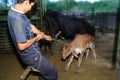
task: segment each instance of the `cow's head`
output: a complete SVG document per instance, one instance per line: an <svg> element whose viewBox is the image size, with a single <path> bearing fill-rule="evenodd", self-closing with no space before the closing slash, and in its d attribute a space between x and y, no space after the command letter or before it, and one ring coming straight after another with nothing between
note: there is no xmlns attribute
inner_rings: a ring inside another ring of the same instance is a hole
<svg viewBox="0 0 120 80"><path fill-rule="evenodd" d="M52 37L55 37L56 33L57 35L60 30L60 26L58 16L60 13L56 11L51 10L47 10L43 17L43 18L46 28L49 32Z"/></svg>

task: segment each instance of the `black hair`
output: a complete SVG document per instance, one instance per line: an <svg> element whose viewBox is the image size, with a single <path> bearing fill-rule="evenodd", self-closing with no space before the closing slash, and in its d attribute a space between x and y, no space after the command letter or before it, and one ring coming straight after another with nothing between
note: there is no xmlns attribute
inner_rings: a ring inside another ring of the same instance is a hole
<svg viewBox="0 0 120 80"><path fill-rule="evenodd" d="M36 4L37 0L28 0L31 2L29 3L34 2L35 2Z"/></svg>
<svg viewBox="0 0 120 80"><path fill-rule="evenodd" d="M22 3L27 0L17 0L17 3ZM31 2L29 3L34 2L35 2L36 4L37 0L28 0Z"/></svg>

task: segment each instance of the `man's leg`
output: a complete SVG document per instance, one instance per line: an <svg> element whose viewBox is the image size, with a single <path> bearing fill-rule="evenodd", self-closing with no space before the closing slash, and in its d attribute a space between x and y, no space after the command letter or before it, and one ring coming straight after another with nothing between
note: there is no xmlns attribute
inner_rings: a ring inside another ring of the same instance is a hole
<svg viewBox="0 0 120 80"><path fill-rule="evenodd" d="M57 70L46 58L42 57L41 60L41 61L38 71L39 69L40 73L45 79L50 80L57 80L58 74Z"/></svg>

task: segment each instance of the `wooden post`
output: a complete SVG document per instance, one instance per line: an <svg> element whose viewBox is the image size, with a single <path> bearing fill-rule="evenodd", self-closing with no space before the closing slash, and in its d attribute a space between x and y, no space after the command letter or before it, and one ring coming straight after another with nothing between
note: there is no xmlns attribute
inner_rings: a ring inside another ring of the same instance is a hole
<svg viewBox="0 0 120 80"><path fill-rule="evenodd" d="M25 80L31 70L31 68L32 67L28 66L27 67L23 73L20 77L20 79L24 80L24 78Z"/></svg>
<svg viewBox="0 0 120 80"><path fill-rule="evenodd" d="M115 39L114 52L113 57L113 61L115 64L116 71L118 75L118 79L120 80L120 3L119 1L119 6L117 12L116 26Z"/></svg>

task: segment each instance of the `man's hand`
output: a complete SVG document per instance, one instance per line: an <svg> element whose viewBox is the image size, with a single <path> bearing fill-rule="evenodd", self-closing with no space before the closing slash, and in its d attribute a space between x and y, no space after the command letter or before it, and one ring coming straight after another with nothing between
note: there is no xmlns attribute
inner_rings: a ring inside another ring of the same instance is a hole
<svg viewBox="0 0 120 80"><path fill-rule="evenodd" d="M47 35L44 34L44 39L50 41L52 40L51 36Z"/></svg>
<svg viewBox="0 0 120 80"><path fill-rule="evenodd" d="M36 34L36 41L40 41L39 40L44 38L44 33L40 34Z"/></svg>
<svg viewBox="0 0 120 80"><path fill-rule="evenodd" d="M43 39L50 41L52 40L51 36L44 34L44 32L43 32L38 29L32 24L31 23L32 30L35 35L36 33L36 39L37 37L36 41L40 41L38 40Z"/></svg>
<svg viewBox="0 0 120 80"><path fill-rule="evenodd" d="M50 41L52 40L51 36L47 35L43 33L39 33L41 34L37 34L37 36L35 37L37 37L36 41L40 41L38 40L43 39Z"/></svg>

